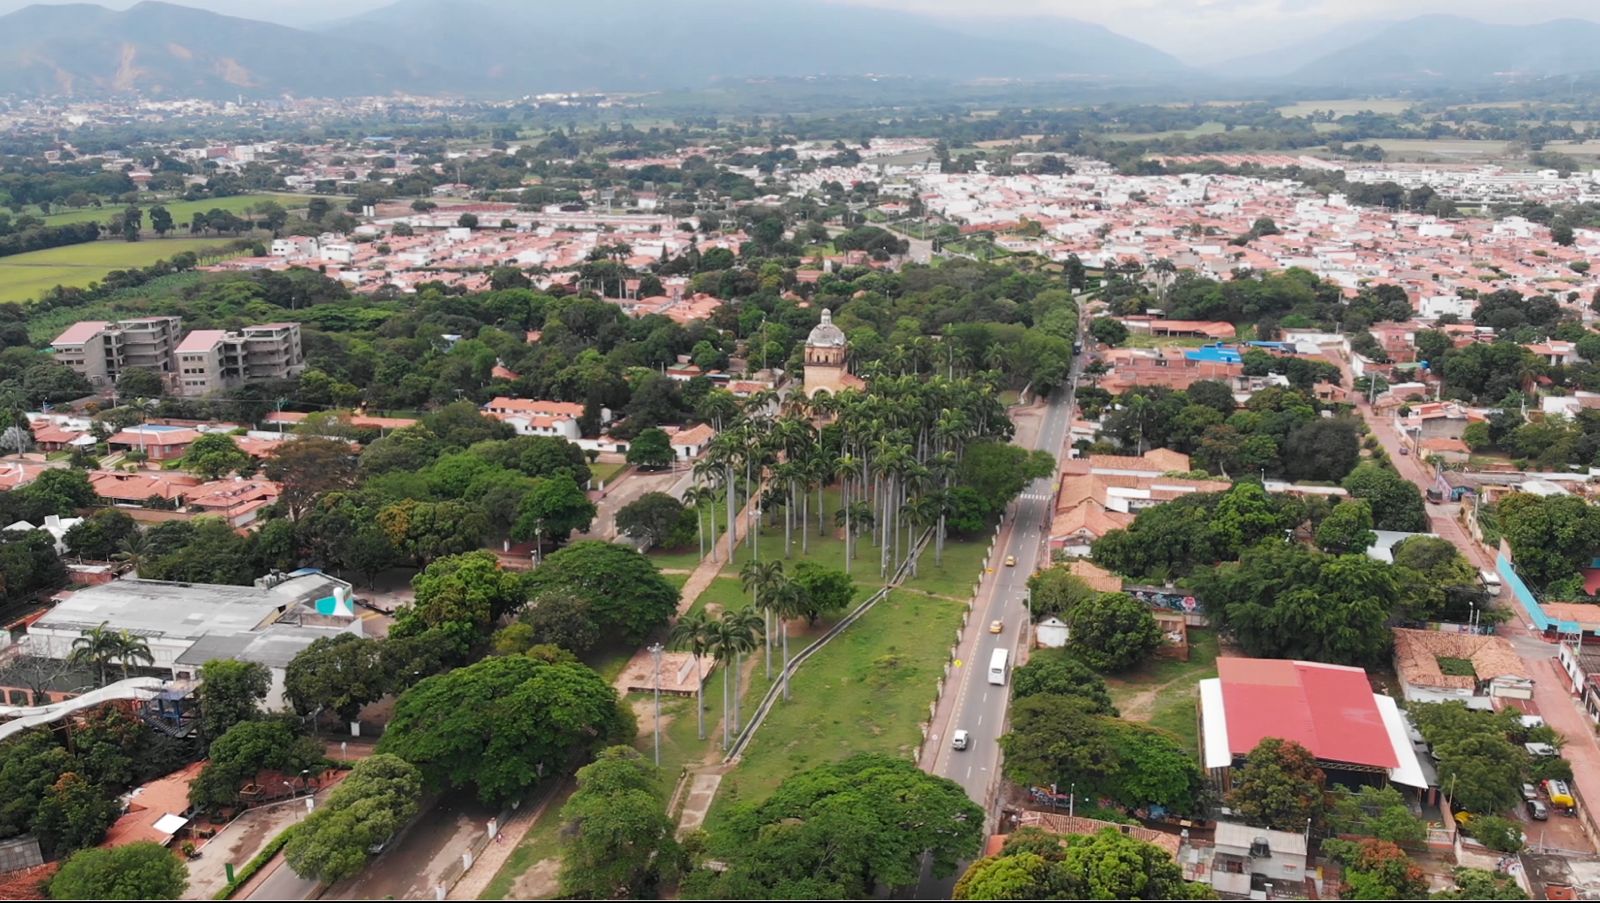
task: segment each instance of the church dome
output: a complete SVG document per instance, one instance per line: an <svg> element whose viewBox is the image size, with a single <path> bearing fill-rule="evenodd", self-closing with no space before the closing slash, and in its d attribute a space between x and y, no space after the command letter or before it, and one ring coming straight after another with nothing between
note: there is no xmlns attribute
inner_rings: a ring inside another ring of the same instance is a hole
<svg viewBox="0 0 1600 903"><path fill-rule="evenodd" d="M842 330L833 324L830 310L824 309L821 314L821 322L810 332L806 345L812 347L843 347L846 343L846 339Z"/></svg>

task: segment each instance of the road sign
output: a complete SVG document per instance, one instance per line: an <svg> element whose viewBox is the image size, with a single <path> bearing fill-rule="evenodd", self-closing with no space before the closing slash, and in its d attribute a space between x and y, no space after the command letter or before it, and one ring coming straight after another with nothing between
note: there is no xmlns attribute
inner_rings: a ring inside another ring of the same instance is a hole
<svg viewBox="0 0 1600 903"><path fill-rule="evenodd" d="M959 658L954 661L954 667L958 668L962 667L962 662Z"/></svg>

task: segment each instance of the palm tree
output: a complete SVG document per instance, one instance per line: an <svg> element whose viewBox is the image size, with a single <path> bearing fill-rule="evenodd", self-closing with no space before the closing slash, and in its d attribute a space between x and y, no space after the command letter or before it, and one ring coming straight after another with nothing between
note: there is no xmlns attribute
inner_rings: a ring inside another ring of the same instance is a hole
<svg viewBox="0 0 1600 903"><path fill-rule="evenodd" d="M103 623L86 631L72 642L68 662L74 665L93 667L97 672L98 686L106 685L105 666L117 658L122 650L121 638L118 633L109 629L108 622Z"/></svg>
<svg viewBox="0 0 1600 903"><path fill-rule="evenodd" d="M784 580L783 562L777 561L760 562L751 560L745 564L741 570L740 575L743 587L752 593L752 602L755 607L762 609L766 616L764 634L766 638L766 675L770 680L771 670L771 633L770 616L772 609L772 593Z"/></svg>
<svg viewBox="0 0 1600 903"><path fill-rule="evenodd" d="M773 591L771 603L778 619L781 632L783 669L781 676L783 687L783 697L786 701L790 698L788 666L789 662L788 645L788 621L804 614L806 600L804 590L797 584L785 578Z"/></svg>
<svg viewBox="0 0 1600 903"><path fill-rule="evenodd" d="M748 640L735 654L735 687L733 699L733 714L734 728L737 733L741 726L741 699L738 688L739 677L742 673L742 657L755 650L756 644L764 640L766 633L766 627L763 616L753 607L748 607L726 612L723 616L725 620L731 619Z"/></svg>
<svg viewBox="0 0 1600 903"><path fill-rule="evenodd" d="M125 537L121 543L120 550L113 555L114 560L127 564L136 577L143 564L147 563L149 555L149 545L143 532L136 530Z"/></svg>
<svg viewBox="0 0 1600 903"><path fill-rule="evenodd" d="M120 664L123 680L128 679L129 663L141 663L147 666L153 665L154 660L146 638L131 634L126 630L120 630L117 635L116 652L112 659Z"/></svg>
<svg viewBox="0 0 1600 903"><path fill-rule="evenodd" d="M754 648L755 636L739 612L724 611L718 619L708 624L707 636L709 653L714 656L722 673L723 719L723 749L727 749L731 743L730 693L728 679L730 670L736 673L734 692L737 692L737 660L744 653ZM730 659L735 663L730 668Z"/></svg>
<svg viewBox="0 0 1600 903"><path fill-rule="evenodd" d="M696 696L697 700L698 739L705 740L704 717L703 682L701 659L706 653L712 625L704 610L694 610L681 617L672 627L667 645L675 651L690 651L695 657L697 684Z"/></svg>

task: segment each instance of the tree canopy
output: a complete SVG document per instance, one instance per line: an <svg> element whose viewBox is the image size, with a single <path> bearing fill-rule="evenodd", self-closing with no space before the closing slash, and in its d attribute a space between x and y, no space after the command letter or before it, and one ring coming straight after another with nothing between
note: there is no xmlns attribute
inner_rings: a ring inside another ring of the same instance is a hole
<svg viewBox="0 0 1600 903"><path fill-rule="evenodd" d="M668 620L676 612L678 593L648 558L624 546L598 541L580 541L550 555L528 578L528 585L535 594L548 590L564 590L588 602L588 616L603 636L616 636L629 643L638 643Z"/></svg>
<svg viewBox="0 0 1600 903"><path fill-rule="evenodd" d="M150 841L140 841L112 848L94 848L81 850L69 857L49 883L50 894L54 899L71 900L174 900L180 897L188 885L187 867L164 846Z"/></svg>
<svg viewBox="0 0 1600 903"><path fill-rule="evenodd" d="M560 812L571 842L565 848L559 877L563 897L597 899L643 898L658 886L662 873L670 874L676 869L675 821L669 817L654 768L631 746L615 746L602 751L595 761L577 771L577 788Z"/></svg>
<svg viewBox="0 0 1600 903"><path fill-rule="evenodd" d="M330 794L325 802L296 826L284 849L285 859L299 876L330 884L359 873L371 856L371 849L392 839L417 813L422 795L422 777L415 767L394 755L378 754L361 760Z"/></svg>
<svg viewBox="0 0 1600 903"><path fill-rule="evenodd" d="M609 744L632 739L635 728L631 712L619 703L615 691L593 670L575 663L541 661L528 656L505 656L491 658L422 680L399 696L390 725L379 744L379 752L392 753L418 766L430 788L472 788L484 802L507 802L541 779L566 774Z"/></svg>
<svg viewBox="0 0 1600 903"><path fill-rule="evenodd" d="M982 843L982 812L955 782L927 774L904 758L859 754L842 761L821 765L788 777L764 803L737 805L711 839L712 851L729 864L724 873L698 872L684 884L684 895L704 899L847 899L868 897L876 888L905 888L916 882L924 855L930 855L934 875L950 875L958 861L976 855Z"/></svg>
<svg viewBox="0 0 1600 903"><path fill-rule="evenodd" d="M1209 885L1183 880L1181 868L1165 850L1110 828L1092 834L1058 836L1033 828L1022 828L1012 834L999 854L973 863L955 886L952 896L954 900L1200 900L1217 899Z"/></svg>
<svg viewBox="0 0 1600 903"><path fill-rule="evenodd" d="M1322 823L1325 811L1325 775L1316 764L1313 755L1298 743L1270 737L1260 741L1247 757L1243 765L1235 769L1232 788L1227 796L1227 805L1249 823L1277 830L1299 832Z"/></svg>

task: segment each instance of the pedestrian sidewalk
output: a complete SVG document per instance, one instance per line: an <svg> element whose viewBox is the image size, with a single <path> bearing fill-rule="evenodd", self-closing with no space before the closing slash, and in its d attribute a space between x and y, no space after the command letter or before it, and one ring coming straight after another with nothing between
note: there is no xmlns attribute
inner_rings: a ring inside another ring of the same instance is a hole
<svg viewBox="0 0 1600 903"><path fill-rule="evenodd" d="M707 558L703 559L691 573L680 592L680 601L675 615L681 616L689 610L700 595L711 583L723 569L727 559L718 557L718 552L725 552L727 545L726 533L718 537L718 544ZM734 543L736 547L747 533L745 527L751 515L750 507L754 500L747 500L746 504L736 515L733 527Z"/></svg>
<svg viewBox="0 0 1600 903"><path fill-rule="evenodd" d="M448 893L447 900L476 900L482 895L532 828L544 814L554 800L564 800L573 782L570 778L553 785L532 804L523 806L502 826L493 842L488 843Z"/></svg>

